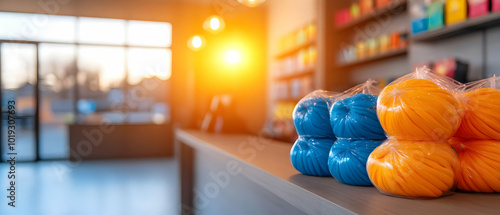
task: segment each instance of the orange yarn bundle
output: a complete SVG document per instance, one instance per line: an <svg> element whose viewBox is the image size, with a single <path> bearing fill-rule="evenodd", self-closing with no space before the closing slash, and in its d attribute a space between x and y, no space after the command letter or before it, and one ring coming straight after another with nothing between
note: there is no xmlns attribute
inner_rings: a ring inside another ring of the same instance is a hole
<svg viewBox="0 0 500 215"><path fill-rule="evenodd" d="M500 115L498 111L500 110L500 90L492 88L481 88L464 93L463 97L465 112L462 122L455 136L470 139L493 139L500 140Z"/></svg>
<svg viewBox="0 0 500 215"><path fill-rule="evenodd" d="M424 79L409 79L386 87L379 96L377 107L377 113L382 126L388 135L397 139L414 140L446 140L453 136L460 125L462 105L452 93L436 84L432 81Z"/></svg>
<svg viewBox="0 0 500 215"><path fill-rule="evenodd" d="M454 138L450 139L450 141L457 152L459 157L461 171L458 177L458 181L457 188L462 190L476 192L500 192L500 116L497 111L500 110L500 91L497 86L500 86L500 77L494 77L470 83L466 85L467 92L463 94L463 104L465 111L461 124Z"/></svg>
<svg viewBox="0 0 500 215"><path fill-rule="evenodd" d="M461 190L477 192L500 192L500 140L465 140L454 138L450 141L458 154L460 165L460 173L458 176L458 181L457 188Z"/></svg>
<svg viewBox="0 0 500 215"><path fill-rule="evenodd" d="M459 169L458 156L447 140L454 135L460 125L463 114L463 107L461 101L456 96L458 89L456 82L446 77L435 74L425 68L419 68L415 72L398 79L386 87L379 96L377 103L377 114L383 128L389 136L389 140L375 149L369 156L367 164L367 171L371 181L380 191L387 194L415 198L433 198L442 196L454 190L456 183L456 178Z"/></svg>
<svg viewBox="0 0 500 215"><path fill-rule="evenodd" d="M375 149L370 155L367 162L367 169L369 177L373 184L381 191L388 194L419 198L434 198L444 195L449 191L453 189L456 183L456 176L458 169L458 158L455 152L447 142L421 141L414 141L390 139Z"/></svg>

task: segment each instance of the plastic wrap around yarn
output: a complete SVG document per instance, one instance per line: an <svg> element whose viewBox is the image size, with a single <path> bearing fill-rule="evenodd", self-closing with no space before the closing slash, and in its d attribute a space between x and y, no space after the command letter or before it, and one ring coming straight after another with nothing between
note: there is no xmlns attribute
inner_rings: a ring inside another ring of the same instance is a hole
<svg viewBox="0 0 500 215"><path fill-rule="evenodd" d="M409 79L388 86L383 90L378 99L377 106L377 113L381 124L388 135L397 139L416 140L447 140L454 135L460 124L463 108L461 104L452 93L447 90L442 88L432 81L424 79Z"/></svg>
<svg viewBox="0 0 500 215"><path fill-rule="evenodd" d="M365 94L361 93L336 102L332 107L330 111L330 123L336 137L339 138L354 138L375 139L379 139L381 140L386 139L385 133L379 122L376 111L377 99L378 95Z"/></svg>
<svg viewBox="0 0 500 215"><path fill-rule="evenodd" d="M382 140L358 140L338 139L332 147L329 154L328 163L329 171L336 179L345 184L363 186L371 186L372 184L368 176L366 168L366 163L369 156L372 151L384 141Z"/></svg>
<svg viewBox="0 0 500 215"><path fill-rule="evenodd" d="M499 112L500 108L500 90L492 88L482 88L468 92L463 95L465 113L460 126L455 136L470 139L493 139L500 140L500 116Z"/></svg>
<svg viewBox="0 0 500 215"><path fill-rule="evenodd" d="M456 140L450 140L458 154L460 165L460 173L458 177L458 181L457 188L464 191L483 192L500 192L500 141L496 140L472 140L464 141L453 138Z"/></svg>
<svg viewBox="0 0 500 215"><path fill-rule="evenodd" d="M296 141L291 150L290 156L293 167L300 172L306 175L319 176L330 176L330 173L328 169L328 157L329 151L335 140L327 138L313 138L301 136Z"/></svg>
<svg viewBox="0 0 500 215"><path fill-rule="evenodd" d="M335 137L329 121L329 109L327 99L319 95L313 95L311 96L307 96L298 103L295 108L293 112L293 119L296 130L299 135L307 135L317 137Z"/></svg>
<svg viewBox="0 0 500 215"><path fill-rule="evenodd" d="M457 155L448 142L421 141L405 141L389 139L373 151L370 155L367 162L367 170L371 181L380 191L387 194L418 198L432 198L444 195L449 191L453 189L456 184L456 176L458 173L459 164Z"/></svg>

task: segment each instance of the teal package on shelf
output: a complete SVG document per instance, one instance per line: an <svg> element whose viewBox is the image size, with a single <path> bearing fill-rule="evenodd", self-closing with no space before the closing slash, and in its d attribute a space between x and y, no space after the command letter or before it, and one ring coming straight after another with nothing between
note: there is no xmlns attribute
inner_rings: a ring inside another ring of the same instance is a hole
<svg viewBox="0 0 500 215"><path fill-rule="evenodd" d="M443 27L445 23L444 8L444 2L440 1L436 1L427 7L428 26L428 30L432 30L437 29Z"/></svg>

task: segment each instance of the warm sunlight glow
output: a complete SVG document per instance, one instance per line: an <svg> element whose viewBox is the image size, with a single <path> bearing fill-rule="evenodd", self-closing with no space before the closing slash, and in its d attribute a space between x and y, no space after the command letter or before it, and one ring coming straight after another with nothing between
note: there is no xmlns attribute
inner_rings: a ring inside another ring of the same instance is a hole
<svg viewBox="0 0 500 215"><path fill-rule="evenodd" d="M231 51L226 52L225 59L228 64L232 64L233 65L239 63L241 59L241 56L239 52L235 50L229 50Z"/></svg>
<svg viewBox="0 0 500 215"><path fill-rule="evenodd" d="M255 7L259 5L264 2L266 1L264 0L239 0L237 1L244 5L250 7Z"/></svg>
<svg viewBox="0 0 500 215"><path fill-rule="evenodd" d="M202 44L202 41L200 37L198 36L194 36L192 42L191 42L194 48L200 48Z"/></svg>
<svg viewBox="0 0 500 215"><path fill-rule="evenodd" d="M210 22L210 27L212 30L216 30L219 29L220 25L220 22L218 18L215 17L211 19Z"/></svg>
<svg viewBox="0 0 500 215"><path fill-rule="evenodd" d="M203 28L207 31L214 34L220 32L224 29L225 25L225 24L224 20L220 17L215 15L208 17L203 24Z"/></svg>
<svg viewBox="0 0 500 215"><path fill-rule="evenodd" d="M191 50L196 51L200 50L205 47L206 42L203 36L197 35L195 35L189 39L187 43L187 45Z"/></svg>

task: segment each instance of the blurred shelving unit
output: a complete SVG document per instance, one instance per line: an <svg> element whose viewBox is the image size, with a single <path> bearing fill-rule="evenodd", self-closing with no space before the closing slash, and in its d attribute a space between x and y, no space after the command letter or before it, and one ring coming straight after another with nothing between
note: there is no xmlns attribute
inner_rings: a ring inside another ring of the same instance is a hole
<svg viewBox="0 0 500 215"><path fill-rule="evenodd" d="M361 34L363 42L371 38L376 38L377 42L380 35L389 35L395 32L406 32L409 26L408 19L408 8L409 1L405 0L394 0L384 6L378 7L374 4L372 12L362 14L345 23L337 25L334 22L336 13L351 6L352 1L334 1L322 0L324 7L324 13L320 19L326 20L323 25L319 27L321 34L319 36L324 38L324 54L319 58L323 58L325 88L329 90L338 91L346 90L356 84L355 78L358 72L369 70L374 64L387 70L394 70L394 67L402 65L408 65L400 70L405 70L409 69L409 64L407 57L400 56L407 56L409 49L409 37L402 45L391 47L384 50L378 48L376 52L363 57L359 56L349 59L344 59L344 56L341 57L342 48L349 46L354 46L359 40ZM374 72L370 78L377 79L377 74ZM371 29L377 29L373 32ZM392 68L391 65L397 65ZM384 61L383 65L379 64Z"/></svg>
<svg viewBox="0 0 500 215"><path fill-rule="evenodd" d="M405 11L407 7L407 1L405 0L395 0L395 1L386 7L379 9L374 9L374 11L366 15L363 15L343 25L339 26L336 26L337 30L343 30L355 27L364 24L369 21L373 20L393 10L400 10Z"/></svg>

